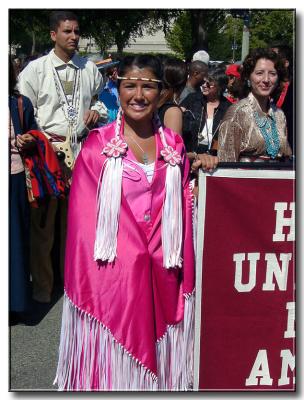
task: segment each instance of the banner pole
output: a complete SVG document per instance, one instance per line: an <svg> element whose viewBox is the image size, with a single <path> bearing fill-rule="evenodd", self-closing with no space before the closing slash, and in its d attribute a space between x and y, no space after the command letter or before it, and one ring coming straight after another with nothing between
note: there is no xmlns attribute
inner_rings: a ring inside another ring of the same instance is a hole
<svg viewBox="0 0 304 400"><path fill-rule="evenodd" d="M195 284L196 298L197 300L195 306L195 326L194 349L194 381L193 390L198 392L199 388L199 380L200 358L200 348L201 326L201 302L198 300L201 299L202 285L202 268L203 250L204 236L205 214L206 190L206 181L207 177L205 173L201 170L199 172L199 185L198 214L198 225L196 243L196 286Z"/></svg>

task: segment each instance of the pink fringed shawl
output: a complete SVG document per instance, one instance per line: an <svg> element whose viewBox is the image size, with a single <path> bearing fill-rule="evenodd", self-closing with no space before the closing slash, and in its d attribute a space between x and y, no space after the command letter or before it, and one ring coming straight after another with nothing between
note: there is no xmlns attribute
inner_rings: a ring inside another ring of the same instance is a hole
<svg viewBox="0 0 304 400"><path fill-rule="evenodd" d="M91 132L76 162L69 201L68 228L65 269L65 293L58 367L55 381L60 390L186 390L192 385L194 294L194 259L192 217L193 199L189 184L189 166L182 139L170 130L165 129L167 143L178 151L182 158L181 166L183 194L183 268L164 268L162 256L161 221L165 190L166 164L159 152L164 148L156 132L157 155L153 180L149 185L140 166L133 170L135 157L129 149L123 161L124 165L121 206L117 242L117 256L113 263L102 263L93 259L96 222L96 196L98 180L107 157L101 151L114 135L114 123ZM143 214L145 203L149 205L150 220L146 221Z"/></svg>

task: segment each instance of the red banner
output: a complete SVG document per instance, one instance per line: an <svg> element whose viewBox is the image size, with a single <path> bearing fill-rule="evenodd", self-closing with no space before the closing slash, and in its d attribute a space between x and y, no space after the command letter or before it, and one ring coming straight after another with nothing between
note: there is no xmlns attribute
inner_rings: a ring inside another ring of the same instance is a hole
<svg viewBox="0 0 304 400"><path fill-rule="evenodd" d="M195 350L195 390L232 390L253 391L261 390L290 391L295 390L295 259L295 228L294 171L268 171L218 170L213 176L201 174L198 224L196 327Z"/></svg>

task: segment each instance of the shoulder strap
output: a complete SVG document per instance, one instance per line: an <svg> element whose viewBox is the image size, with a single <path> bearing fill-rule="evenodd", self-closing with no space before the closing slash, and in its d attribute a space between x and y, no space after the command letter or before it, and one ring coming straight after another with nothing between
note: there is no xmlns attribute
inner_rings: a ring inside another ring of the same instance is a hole
<svg viewBox="0 0 304 400"><path fill-rule="evenodd" d="M21 95L19 95L17 100L18 102L18 110L20 122L22 133L23 131L23 99Z"/></svg>

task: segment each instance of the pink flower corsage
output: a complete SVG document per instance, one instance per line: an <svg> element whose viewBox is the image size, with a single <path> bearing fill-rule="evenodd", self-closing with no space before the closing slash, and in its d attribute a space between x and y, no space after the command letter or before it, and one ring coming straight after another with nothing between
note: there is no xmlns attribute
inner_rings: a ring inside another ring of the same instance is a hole
<svg viewBox="0 0 304 400"><path fill-rule="evenodd" d="M110 142L107 143L102 152L103 153L107 155L107 157L112 157L117 158L126 153L127 147L127 143L126 143L120 138L113 137Z"/></svg>
<svg viewBox="0 0 304 400"><path fill-rule="evenodd" d="M174 166L180 164L181 162L181 157L179 153L170 146L167 146L160 152L166 162L170 163L170 165Z"/></svg>

